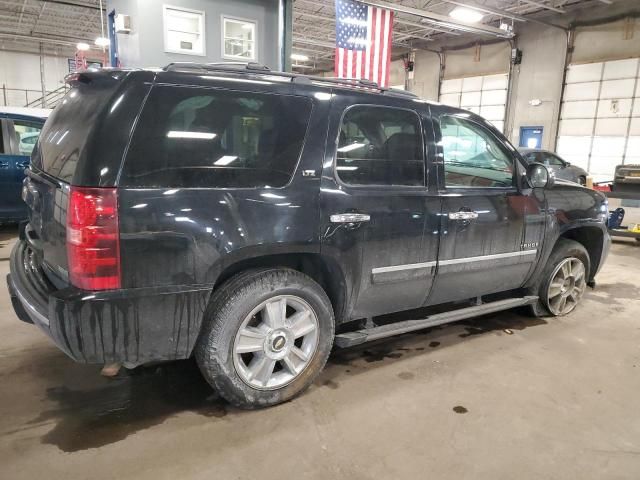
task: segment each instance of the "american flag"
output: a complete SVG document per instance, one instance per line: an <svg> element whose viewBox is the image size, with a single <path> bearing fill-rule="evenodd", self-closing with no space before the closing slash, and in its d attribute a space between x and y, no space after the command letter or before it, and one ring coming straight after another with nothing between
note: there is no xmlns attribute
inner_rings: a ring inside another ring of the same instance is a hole
<svg viewBox="0 0 640 480"><path fill-rule="evenodd" d="M384 87L388 86L389 80L389 69L391 54L393 12L385 9L366 5L357 1L347 0L336 0L336 38L335 75L340 78L361 78L373 81Z"/></svg>

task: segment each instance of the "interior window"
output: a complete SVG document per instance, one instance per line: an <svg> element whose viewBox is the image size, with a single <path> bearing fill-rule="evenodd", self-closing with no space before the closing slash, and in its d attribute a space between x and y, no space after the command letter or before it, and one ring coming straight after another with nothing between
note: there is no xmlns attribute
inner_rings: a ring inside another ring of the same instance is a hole
<svg viewBox="0 0 640 480"><path fill-rule="evenodd" d="M493 135L483 127L476 123L459 117L445 116L441 118L442 146L444 155L445 183L447 187L511 187L513 183L513 175L514 163L513 159L500 145Z"/></svg>
<svg viewBox="0 0 640 480"><path fill-rule="evenodd" d="M421 186L425 185L424 168L423 143L418 115L411 111L384 107L356 106L349 109L344 115L339 135L337 152L336 171L339 178L345 183L353 185L380 185Z"/></svg>
<svg viewBox="0 0 640 480"><path fill-rule="evenodd" d="M31 154L39 137L42 125L30 122L18 120L13 120L19 152L19 155L26 156L31 156Z"/></svg>

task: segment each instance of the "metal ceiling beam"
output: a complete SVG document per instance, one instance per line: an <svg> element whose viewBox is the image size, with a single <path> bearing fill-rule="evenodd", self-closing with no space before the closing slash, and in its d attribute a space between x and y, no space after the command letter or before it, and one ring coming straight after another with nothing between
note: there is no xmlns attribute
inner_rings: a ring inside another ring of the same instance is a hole
<svg viewBox="0 0 640 480"><path fill-rule="evenodd" d="M414 27L418 27L437 32L447 33L455 35L459 35L459 34L443 28L439 28L432 25L428 25L423 23L414 22L401 18L396 15L393 21L401 25L408 25ZM334 15L323 15L324 12L303 12L299 10L294 14L297 15L316 18L330 21L335 24L336 19ZM297 0L296 3L305 3L308 5L313 5L319 7L327 7L328 5L317 0Z"/></svg>
<svg viewBox="0 0 640 480"><path fill-rule="evenodd" d="M419 27L429 30L432 30L457 36L462 35L458 32L444 29L435 28L430 25L423 24L418 22L414 22L402 19L397 19L396 17L395 21L400 24L408 26Z"/></svg>
<svg viewBox="0 0 640 480"><path fill-rule="evenodd" d="M502 17L511 19L515 21L525 22L528 20L526 17L501 10L491 8L473 3L467 3L455 0L441 0L447 3L462 7L471 9L480 12L494 15Z"/></svg>
<svg viewBox="0 0 640 480"><path fill-rule="evenodd" d="M51 44L58 45L71 46L75 48L78 41L84 41L91 44L91 40L85 40L79 39L75 41L60 40L52 38L47 37L26 35L17 34L10 32L4 32L0 31L0 38L7 38L19 40L27 40L37 42L43 42Z"/></svg>
<svg viewBox="0 0 640 480"><path fill-rule="evenodd" d="M538 7L544 9L556 12L562 14L566 13L566 11L562 9L558 8L533 0L520 0L523 2L530 5Z"/></svg>
<svg viewBox="0 0 640 480"><path fill-rule="evenodd" d="M361 3L403 13L417 16L422 18L431 23L444 27L474 33L488 35L501 38L509 38L514 37L512 33L491 26L485 25L472 24L456 21L447 16L432 12L402 5L389 3L377 0L362 0Z"/></svg>

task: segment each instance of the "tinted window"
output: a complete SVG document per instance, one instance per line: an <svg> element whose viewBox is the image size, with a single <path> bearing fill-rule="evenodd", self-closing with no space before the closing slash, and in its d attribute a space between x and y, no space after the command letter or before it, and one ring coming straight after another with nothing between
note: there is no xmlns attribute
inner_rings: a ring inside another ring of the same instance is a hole
<svg viewBox="0 0 640 480"><path fill-rule="evenodd" d="M420 186L424 185L424 168L423 143L418 115L413 111L382 107L356 106L348 109L343 118L338 141L336 168L337 175L345 183L355 185L383 185Z"/></svg>
<svg viewBox="0 0 640 480"><path fill-rule="evenodd" d="M309 98L184 87L154 87L144 108L130 146L121 180L122 185L145 187L199 187L220 188L281 187L288 183L296 167L301 151L311 110Z"/></svg>
<svg viewBox="0 0 640 480"><path fill-rule="evenodd" d="M17 139L18 149L19 155L30 156L36 143L42 127L42 125L38 123L19 120L14 120L14 126Z"/></svg>
<svg viewBox="0 0 640 480"><path fill-rule="evenodd" d="M66 182L71 182L80 156L86 149L89 139L90 128L96 123L100 114L115 90L117 83L95 79L89 84L81 84L71 89L51 113L43 128L38 148L39 152L34 152L31 164Z"/></svg>
<svg viewBox="0 0 640 480"><path fill-rule="evenodd" d="M513 159L502 147L490 131L474 122L455 117L446 116L441 119L442 145L444 155L445 183L447 187L509 187L513 185Z"/></svg>
<svg viewBox="0 0 640 480"><path fill-rule="evenodd" d="M0 119L0 154L4 154L5 152L4 140L3 133L3 121L4 120Z"/></svg>

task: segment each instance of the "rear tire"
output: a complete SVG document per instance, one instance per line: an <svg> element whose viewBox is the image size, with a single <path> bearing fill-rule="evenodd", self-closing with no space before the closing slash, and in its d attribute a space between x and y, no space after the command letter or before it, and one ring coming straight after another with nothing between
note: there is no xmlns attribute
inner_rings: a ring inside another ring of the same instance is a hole
<svg viewBox="0 0 640 480"><path fill-rule="evenodd" d="M204 377L226 400L238 407L249 409L271 406L292 399L308 388L325 365L332 347L334 335L334 316L331 303L323 289L313 280L300 272L284 268L246 271L232 278L213 294L196 348L196 359Z"/></svg>
<svg viewBox="0 0 640 480"><path fill-rule="evenodd" d="M566 315L575 309L582 297L586 288L590 270L590 261L588 253L582 244L568 239L560 239L555 246L537 283L532 289L539 298L537 302L530 306L530 312L534 317L553 316L561 316Z"/></svg>

